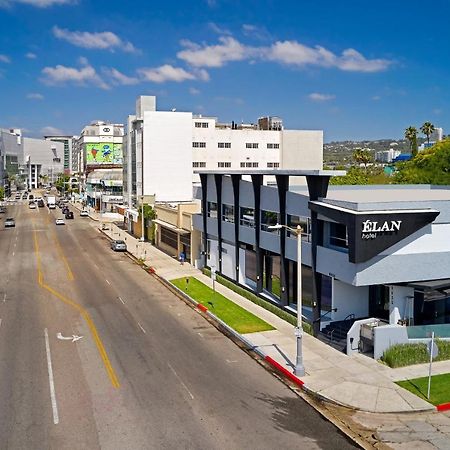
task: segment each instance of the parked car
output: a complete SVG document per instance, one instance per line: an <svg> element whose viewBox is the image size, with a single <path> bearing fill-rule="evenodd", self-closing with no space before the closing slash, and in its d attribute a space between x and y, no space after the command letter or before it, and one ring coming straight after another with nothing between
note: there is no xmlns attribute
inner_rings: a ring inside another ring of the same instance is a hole
<svg viewBox="0 0 450 450"><path fill-rule="evenodd" d="M84 210L83 210L81 211L80 212L80 217L89 217L89 215L88 211Z"/></svg>
<svg viewBox="0 0 450 450"><path fill-rule="evenodd" d="M0 206L0 213L6 213L6 207L2 206Z"/></svg>
<svg viewBox="0 0 450 450"><path fill-rule="evenodd" d="M111 243L111 249L113 249L115 251L127 251L127 247L125 242L122 240L113 240Z"/></svg>
<svg viewBox="0 0 450 450"><path fill-rule="evenodd" d="M45 205L44 206L44 201L41 199L39 199L37 203L38 203L38 207L44 207Z"/></svg>
<svg viewBox="0 0 450 450"><path fill-rule="evenodd" d="M65 215L65 218L68 219L74 219L74 215L72 211L68 211Z"/></svg>
<svg viewBox="0 0 450 450"><path fill-rule="evenodd" d="M30 202L29 205L29 209L36 209L36 204L34 202Z"/></svg>
<svg viewBox="0 0 450 450"><path fill-rule="evenodd" d="M5 225L4 223L5 228L8 227L15 227L15 222L14 218L9 217L11 218L6 218L5 221Z"/></svg>
<svg viewBox="0 0 450 450"><path fill-rule="evenodd" d="M57 218L55 222L56 225L65 225L64 219L62 218Z"/></svg>

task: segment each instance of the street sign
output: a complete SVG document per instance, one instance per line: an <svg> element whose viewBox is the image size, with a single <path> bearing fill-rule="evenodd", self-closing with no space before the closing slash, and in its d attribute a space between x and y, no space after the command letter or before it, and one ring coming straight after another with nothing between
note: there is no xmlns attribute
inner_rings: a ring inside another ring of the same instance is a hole
<svg viewBox="0 0 450 450"><path fill-rule="evenodd" d="M430 340L427 344L427 351L431 358L434 359L437 357L439 352L436 342Z"/></svg>

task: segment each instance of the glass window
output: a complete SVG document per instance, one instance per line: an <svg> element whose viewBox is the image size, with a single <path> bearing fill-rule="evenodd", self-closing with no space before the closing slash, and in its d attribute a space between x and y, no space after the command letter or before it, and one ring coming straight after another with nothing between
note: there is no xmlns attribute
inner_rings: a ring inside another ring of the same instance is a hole
<svg viewBox="0 0 450 450"><path fill-rule="evenodd" d="M256 283L257 281L256 259L256 253L253 249L246 248L245 253L245 276Z"/></svg>
<svg viewBox="0 0 450 450"><path fill-rule="evenodd" d="M240 210L240 225L249 227L254 228L255 226L254 210L253 208L249 208L241 207Z"/></svg>
<svg viewBox="0 0 450 450"><path fill-rule="evenodd" d="M234 206L225 204L224 204L222 206L222 221L228 222L230 223L234 223Z"/></svg>
<svg viewBox="0 0 450 450"><path fill-rule="evenodd" d="M310 217L289 215L287 217L287 225L292 228L296 229L299 224L302 229L302 240L310 242L311 240L311 221ZM295 238L296 234L287 229L287 237L291 237Z"/></svg>
<svg viewBox="0 0 450 450"><path fill-rule="evenodd" d="M207 217L213 218L217 218L217 203L213 202L208 202L207 207Z"/></svg>
<svg viewBox="0 0 450 450"><path fill-rule="evenodd" d="M345 225L333 222L329 222L329 244L330 248L344 249L348 249L348 242L347 229Z"/></svg>
<svg viewBox="0 0 450 450"><path fill-rule="evenodd" d="M272 230L267 227L272 226L273 226L280 222L280 217L279 213L271 211L261 210L261 229L264 231L277 233L280 231L278 230Z"/></svg>

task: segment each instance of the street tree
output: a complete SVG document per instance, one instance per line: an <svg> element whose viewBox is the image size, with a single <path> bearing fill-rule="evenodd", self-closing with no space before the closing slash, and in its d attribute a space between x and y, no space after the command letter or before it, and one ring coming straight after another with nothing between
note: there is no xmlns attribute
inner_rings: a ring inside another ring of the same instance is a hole
<svg viewBox="0 0 450 450"><path fill-rule="evenodd" d="M417 139L417 135L418 133L416 128L412 126L406 128L404 134L406 140L408 141L411 153L414 158L417 154L418 152Z"/></svg>
<svg viewBox="0 0 450 450"><path fill-rule="evenodd" d="M433 124L432 123L427 121L420 127L420 131L427 137L427 142L429 145L431 133L432 134L434 132L435 128Z"/></svg>

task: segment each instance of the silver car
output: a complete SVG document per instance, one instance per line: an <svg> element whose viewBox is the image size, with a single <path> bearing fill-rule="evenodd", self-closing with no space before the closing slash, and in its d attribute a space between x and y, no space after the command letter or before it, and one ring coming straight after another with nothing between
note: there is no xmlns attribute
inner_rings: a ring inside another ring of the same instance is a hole
<svg viewBox="0 0 450 450"><path fill-rule="evenodd" d="M14 218L7 218L6 217L4 225L6 229L6 227L15 227L15 222Z"/></svg>
<svg viewBox="0 0 450 450"><path fill-rule="evenodd" d="M115 251L127 251L127 247L125 242L122 240L113 240L111 243L111 249L113 249Z"/></svg>

